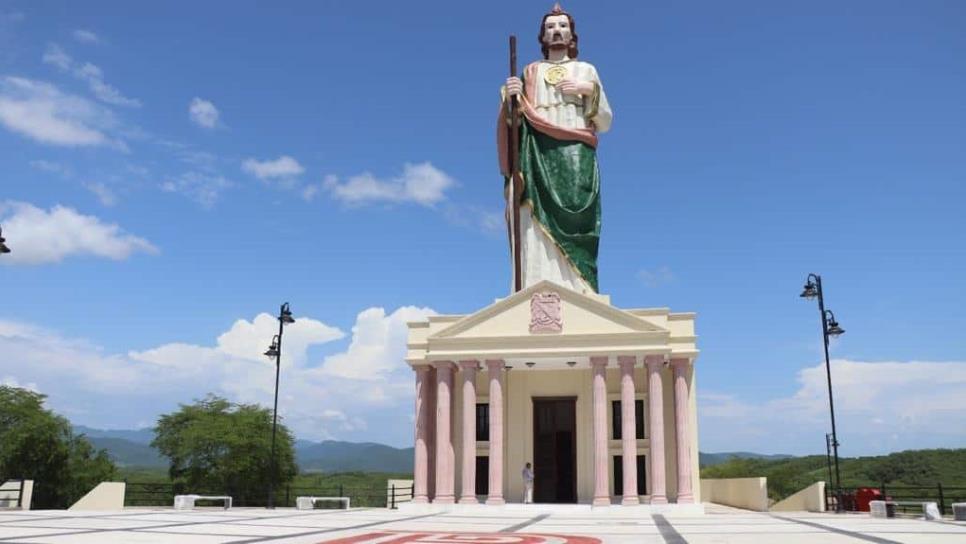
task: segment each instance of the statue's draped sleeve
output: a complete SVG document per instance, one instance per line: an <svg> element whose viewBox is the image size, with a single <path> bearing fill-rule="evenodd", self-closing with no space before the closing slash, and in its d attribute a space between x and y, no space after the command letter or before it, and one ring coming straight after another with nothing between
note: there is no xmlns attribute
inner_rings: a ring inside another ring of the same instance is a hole
<svg viewBox="0 0 966 544"><path fill-rule="evenodd" d="M594 94L585 98L585 115L593 124L598 133L607 132L610 128L613 118L613 114L608 101L602 84L595 68L590 64L591 80L595 85L595 90Z"/></svg>

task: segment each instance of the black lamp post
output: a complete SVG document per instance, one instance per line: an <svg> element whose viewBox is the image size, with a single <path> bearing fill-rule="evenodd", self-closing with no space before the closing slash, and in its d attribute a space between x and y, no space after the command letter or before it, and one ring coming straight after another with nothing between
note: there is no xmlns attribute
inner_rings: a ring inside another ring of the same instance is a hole
<svg viewBox="0 0 966 544"><path fill-rule="evenodd" d="M826 452L828 475L828 479L829 483L833 482L832 471L831 445L832 439L832 435L827 432L825 436L826 446ZM826 502L828 502L828 498L830 494L827 485L825 494Z"/></svg>
<svg viewBox="0 0 966 544"><path fill-rule="evenodd" d="M287 302L281 305L278 318L279 324L279 333L273 337L272 343L264 355L270 358L274 358L276 365L276 371L271 450L271 470L269 486L268 503L267 508L274 509L274 500L275 482L277 470L276 451L276 440L277 418L278 394L280 371L280 361L282 349L282 338L284 325L294 323L293 317Z"/></svg>
<svg viewBox="0 0 966 544"><path fill-rule="evenodd" d="M2 236L2 228L0 228L0 254L2 254L11 253L11 249L7 246L4 244L5 240Z"/></svg>
<svg viewBox="0 0 966 544"><path fill-rule="evenodd" d="M831 436L831 444L834 458L836 497L836 511L842 511L841 488L838 451L839 443L837 439L830 368L829 351L829 337L836 337L846 332L839 325L831 311L825 309L821 278L819 275L810 273L807 277L807 282L800 296L807 299L817 298L822 321L825 360L828 388L832 432Z"/></svg>

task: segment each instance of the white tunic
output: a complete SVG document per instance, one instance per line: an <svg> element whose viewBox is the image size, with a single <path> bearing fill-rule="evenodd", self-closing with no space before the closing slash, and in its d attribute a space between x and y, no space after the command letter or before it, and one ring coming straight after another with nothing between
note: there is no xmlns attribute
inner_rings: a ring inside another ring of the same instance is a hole
<svg viewBox="0 0 966 544"><path fill-rule="evenodd" d="M526 288L543 280L547 280L581 293L593 293L593 289L580 275L545 231L533 218L531 206L522 206L520 216L522 288ZM567 128L588 128L592 123L597 132L605 132L611 127L612 113L601 84L597 114L590 120L584 118L585 111L590 107L591 97L566 96L544 81L546 70L555 64L545 60L538 67L534 97L526 97L543 118L559 126ZM589 63L572 60L560 63L568 69L568 77L581 81L600 82L595 68Z"/></svg>

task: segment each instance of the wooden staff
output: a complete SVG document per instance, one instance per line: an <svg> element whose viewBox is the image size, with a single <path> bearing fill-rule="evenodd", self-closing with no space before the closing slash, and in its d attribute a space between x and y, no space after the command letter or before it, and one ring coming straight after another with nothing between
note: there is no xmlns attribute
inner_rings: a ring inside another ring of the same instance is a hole
<svg viewBox="0 0 966 544"><path fill-rule="evenodd" d="M522 264L519 219L520 221L520 202L523 192L523 180L519 170L519 118L516 97L511 97L509 108L510 122L508 142L508 162L510 177L510 190L508 196L508 204L511 221L512 250L514 271L514 293L522 290ZM509 38L509 46L510 54L509 65L511 78L517 76L516 36L512 34Z"/></svg>

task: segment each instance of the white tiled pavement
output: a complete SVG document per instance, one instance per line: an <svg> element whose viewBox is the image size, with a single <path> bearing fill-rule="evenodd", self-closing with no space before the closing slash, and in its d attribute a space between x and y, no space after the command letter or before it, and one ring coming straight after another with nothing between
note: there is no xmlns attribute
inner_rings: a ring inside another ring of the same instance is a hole
<svg viewBox="0 0 966 544"><path fill-rule="evenodd" d="M190 512L176 512L170 509L127 509L122 512L0 511L0 543L60 544L64 543L93 544L126 543L242 544L268 542L291 543L382 544L428 543L439 544L582 544L611 543L659 544L780 543L966 543L966 523L921 521L913 519L872 519L864 514L757 513L708 504L705 516L602 517L558 512L535 505L533 510L509 510L493 512L410 513L381 509L328 510L307 512L290 509L269 510L240 508L231 510L201 509Z"/></svg>

